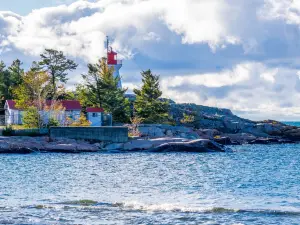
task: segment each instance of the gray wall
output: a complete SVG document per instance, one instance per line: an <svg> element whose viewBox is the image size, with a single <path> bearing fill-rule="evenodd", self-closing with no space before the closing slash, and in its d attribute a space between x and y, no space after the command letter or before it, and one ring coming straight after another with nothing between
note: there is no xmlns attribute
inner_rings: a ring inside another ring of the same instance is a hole
<svg viewBox="0 0 300 225"><path fill-rule="evenodd" d="M126 127L51 127L50 130L50 138L60 138L81 139L87 140L102 141L107 142L120 143L127 142L128 140L128 128Z"/></svg>

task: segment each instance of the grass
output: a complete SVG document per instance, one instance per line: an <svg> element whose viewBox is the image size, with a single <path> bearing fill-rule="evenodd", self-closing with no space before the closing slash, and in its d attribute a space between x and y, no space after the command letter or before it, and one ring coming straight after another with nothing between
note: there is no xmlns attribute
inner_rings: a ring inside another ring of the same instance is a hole
<svg viewBox="0 0 300 225"><path fill-rule="evenodd" d="M25 128L24 125L13 125L11 126L13 130L23 130L32 129L30 128ZM5 126L0 126L0 129L4 129L7 127ZM34 127L33 129L35 129ZM36 129L38 129L37 127Z"/></svg>
<svg viewBox="0 0 300 225"><path fill-rule="evenodd" d="M13 130L21 130L26 129L23 125L12 125ZM4 129L7 127L5 126L0 126L0 129Z"/></svg>

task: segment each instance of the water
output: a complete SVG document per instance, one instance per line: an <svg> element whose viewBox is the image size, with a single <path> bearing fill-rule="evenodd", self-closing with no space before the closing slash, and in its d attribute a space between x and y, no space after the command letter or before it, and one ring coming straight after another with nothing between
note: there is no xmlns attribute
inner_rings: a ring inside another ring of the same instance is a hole
<svg viewBox="0 0 300 225"><path fill-rule="evenodd" d="M300 127L300 122L283 122L283 123L288 125Z"/></svg>
<svg viewBox="0 0 300 225"><path fill-rule="evenodd" d="M78 155L56 154L8 155L0 155L0 224L230 224L300 224L300 145L274 145L272 146L236 146L233 153L182 154L174 153L163 154L147 153L119 154L82 154Z"/></svg>

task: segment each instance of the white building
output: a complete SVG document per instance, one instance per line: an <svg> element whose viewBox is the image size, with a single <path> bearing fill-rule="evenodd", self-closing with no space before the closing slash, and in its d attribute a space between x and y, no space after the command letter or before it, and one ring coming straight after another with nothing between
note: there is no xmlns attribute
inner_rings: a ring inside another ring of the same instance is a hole
<svg viewBox="0 0 300 225"><path fill-rule="evenodd" d="M104 110L101 108L88 108L86 109L87 115L87 119L91 122L91 126L102 126L103 124L102 118L104 113Z"/></svg>
<svg viewBox="0 0 300 225"><path fill-rule="evenodd" d="M80 116L80 115L82 108L80 102L75 100L63 100L58 102L61 103L63 110L60 111L62 112L57 112L53 113L49 110L39 111L42 116L45 123L47 123L50 117L54 117L55 118L63 125L67 123L69 119L73 120L77 120ZM6 100L5 107L4 105L5 113L5 117L6 125L22 125L22 119L24 112L25 111L21 109L17 109L15 101L11 100ZM50 107L54 101L48 100L46 101L45 101L44 105Z"/></svg>

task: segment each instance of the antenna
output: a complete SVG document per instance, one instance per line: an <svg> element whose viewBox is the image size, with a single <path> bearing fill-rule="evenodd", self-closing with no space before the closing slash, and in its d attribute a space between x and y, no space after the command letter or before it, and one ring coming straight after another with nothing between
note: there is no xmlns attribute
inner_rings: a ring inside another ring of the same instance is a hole
<svg viewBox="0 0 300 225"><path fill-rule="evenodd" d="M107 49L107 54L108 56L109 46L109 36L106 36L106 40L107 38L106 43L107 47L106 45Z"/></svg>

